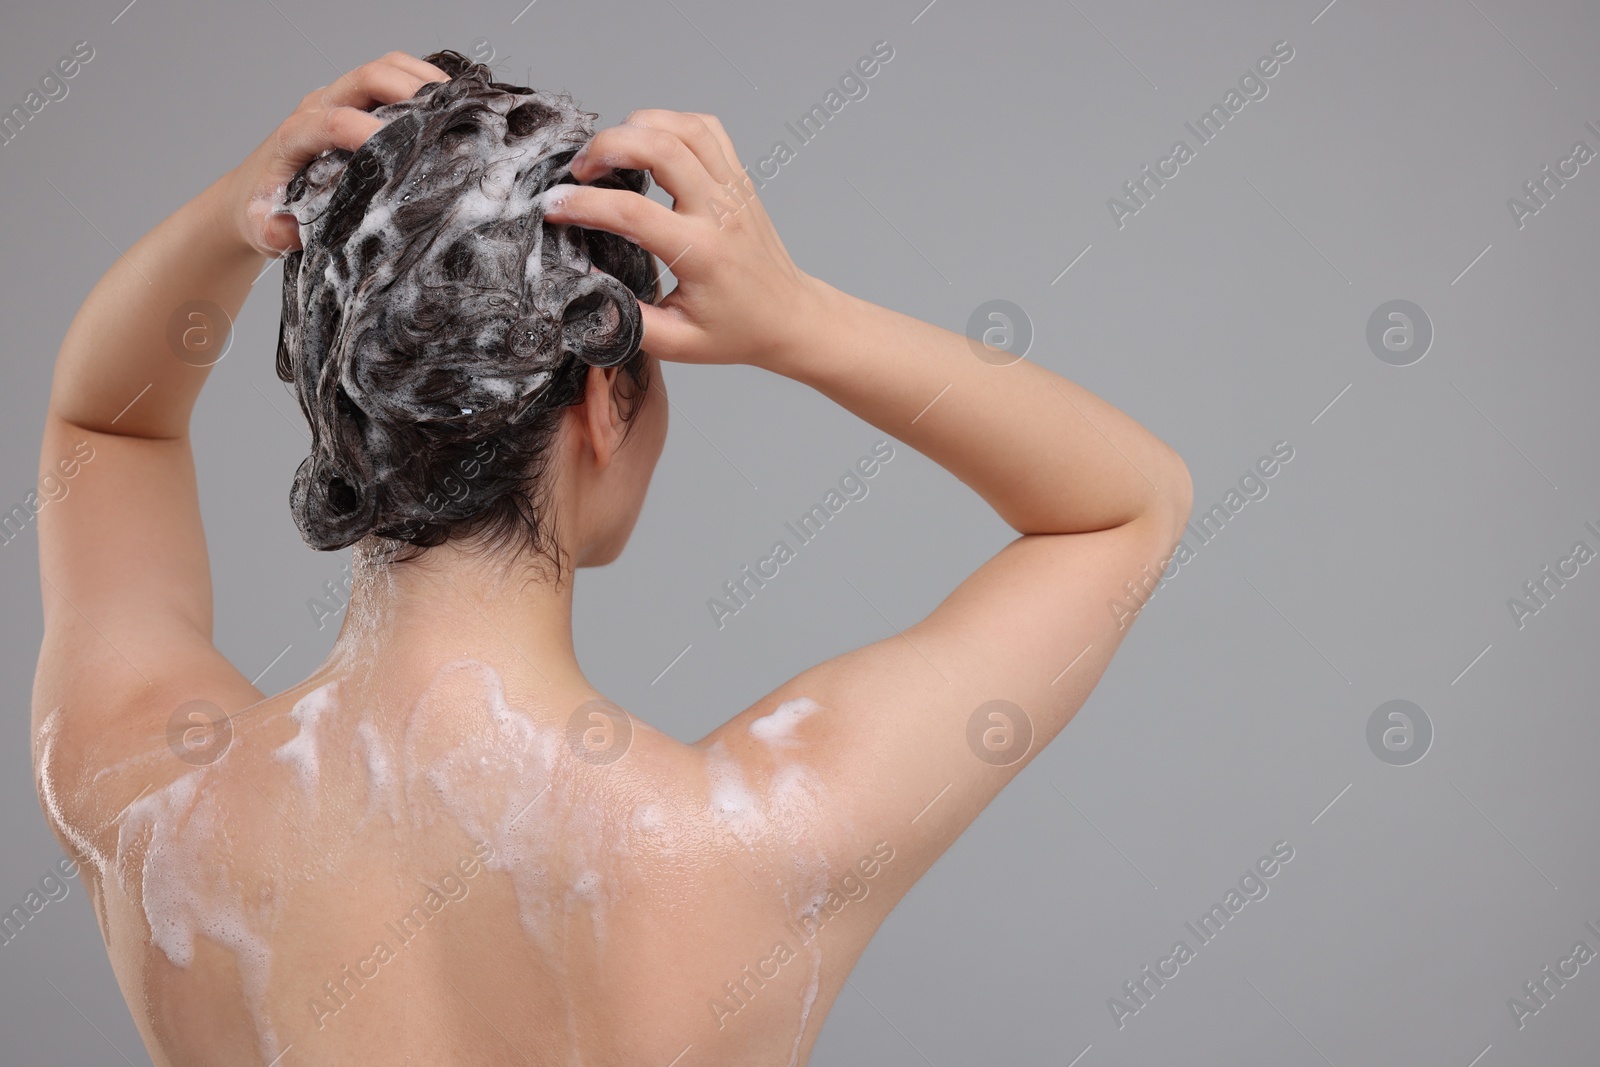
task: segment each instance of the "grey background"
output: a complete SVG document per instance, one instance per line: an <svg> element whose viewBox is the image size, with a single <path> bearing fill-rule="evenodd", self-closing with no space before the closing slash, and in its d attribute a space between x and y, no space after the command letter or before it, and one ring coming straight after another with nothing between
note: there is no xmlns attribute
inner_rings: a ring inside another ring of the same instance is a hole
<svg viewBox="0 0 1600 1067"><path fill-rule="evenodd" d="M880 931L825 1025L815 1064L1575 1064L1596 1062L1600 963L1590 964L1519 1032L1505 1001L1600 922L1594 693L1600 564L1591 564L1519 631L1505 602L1600 522L1594 414L1599 162L1591 163L1519 231L1505 201L1600 123L1599 11L1576 1L1447 0L1192 4L902 2L757 5L720 0L601 2L482 3L321 6L300 0L243 4L72 2L4 12L0 99L7 109L82 38L97 56L0 156L0 301L8 331L0 493L8 508L31 488L52 356L76 307L116 254L261 141L307 91L388 50L479 49L505 78L571 91L609 125L641 105L717 112L750 165L878 39L895 57L761 193L799 265L845 290L959 331L983 300L1014 300L1032 319L1032 358L1112 400L1180 450L1206 509L1280 439L1295 458L1155 599L1082 713L921 882ZM668 367L674 424L636 536L618 564L579 578L577 642L590 676L620 704L683 739L696 737L797 670L913 622L1009 537L1003 525L955 479L903 446L858 501L719 632L705 602L883 435L793 383L750 369ZM306 438L272 367L281 277L275 266L260 281L194 420L223 651L270 692L305 676L330 646L305 604L345 561L303 548L285 502ZM79 884L0 950L0 1062L24 1064L146 1063ZM0 665L13 710L0 756L0 911L18 903L59 855L31 788L25 706L41 629L33 530L0 550ZM1270 888L1119 1031L1106 1004L1279 839L1296 851ZM1296 54L1225 131L1120 230L1105 204L1281 38ZM1364 342L1369 313L1396 297L1420 304L1436 329L1427 358L1405 368L1381 363ZM1425 760L1395 768L1367 748L1368 715L1394 697L1421 705L1436 733Z"/></svg>

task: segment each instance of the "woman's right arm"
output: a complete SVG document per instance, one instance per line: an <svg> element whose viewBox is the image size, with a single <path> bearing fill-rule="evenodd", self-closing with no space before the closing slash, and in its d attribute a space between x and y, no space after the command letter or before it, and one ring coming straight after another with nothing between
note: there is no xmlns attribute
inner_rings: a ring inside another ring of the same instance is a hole
<svg viewBox="0 0 1600 1067"><path fill-rule="evenodd" d="M627 191L564 188L549 218L623 233L673 265L680 286L660 307L645 307L645 349L666 360L754 363L807 384L942 465L976 491L1021 535L964 581L929 616L897 634L808 669L710 735L759 762L762 751L747 726L785 700L807 696L825 708L795 727L806 758L832 782L861 783L834 793L832 816L869 840L881 837L910 861L899 865L895 882L907 887L1081 706L1127 632L1132 613L1113 611L1112 602L1138 607L1126 588L1163 569L1188 517L1192 491L1187 469L1175 452L1112 404L1026 359L1002 367L978 358L967 338L841 293L797 270L745 180L722 126L710 117L649 110L597 135L574 174L587 181L608 166L647 167L676 202L672 210ZM859 841L837 842L846 863Z"/></svg>

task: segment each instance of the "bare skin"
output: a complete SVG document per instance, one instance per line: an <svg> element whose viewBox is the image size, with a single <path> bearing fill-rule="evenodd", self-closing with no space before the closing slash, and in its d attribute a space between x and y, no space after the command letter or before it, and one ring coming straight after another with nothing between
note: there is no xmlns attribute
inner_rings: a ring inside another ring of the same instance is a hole
<svg viewBox="0 0 1600 1067"><path fill-rule="evenodd" d="M45 634L33 696L34 756L42 803L61 844L80 860L116 976L157 1065L208 1064L803 1064L854 962L896 902L1082 705L1128 630L1106 607L1169 558L1190 509L1189 473L1173 450L1101 398L1027 360L1001 367L976 358L965 338L844 294L796 268L739 168L732 144L714 117L650 109L598 134L574 174L588 182L610 167L646 167L675 201L670 208L628 192L575 186L547 218L622 233L672 264L680 288L645 314L645 348L656 361L751 364L809 385L963 480L1019 534L918 624L808 669L691 745L605 707L577 663L570 636L573 569L615 560L632 530L667 431L660 365L629 426L616 370L590 369L586 398L566 412L548 475L559 564L451 543L387 569L357 549L357 584L335 651L311 678L278 695L262 694L212 646L212 594L187 427L207 371L172 357L165 335L174 308L204 298L235 314L270 255L295 246L293 222L265 214L266 197L310 157L333 145L354 149L380 124L361 109L408 97L442 71L394 52L308 97L264 146L153 229L108 270L77 313L60 350L42 449L42 476L84 440L94 449L63 501L39 513ZM974 710L997 699L1023 708L1034 734L1025 755L1004 766L977 758L967 739ZM214 760L168 742L173 711L198 700L229 714L231 744Z"/></svg>

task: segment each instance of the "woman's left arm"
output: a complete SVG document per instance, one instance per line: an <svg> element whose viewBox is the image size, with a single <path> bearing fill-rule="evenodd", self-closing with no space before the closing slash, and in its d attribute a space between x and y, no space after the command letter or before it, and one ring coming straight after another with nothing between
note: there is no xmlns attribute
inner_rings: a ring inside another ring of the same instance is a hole
<svg viewBox="0 0 1600 1067"><path fill-rule="evenodd" d="M398 51L360 67L312 94L245 160L142 237L98 281L72 321L58 353L41 451L38 524L45 632L34 692L35 717L57 706L109 713L207 698L230 712L260 699L260 693L212 647L212 593L189 435L191 411L240 307L270 256L298 247L298 225L292 216L271 213L274 200L301 165L331 147L357 149L382 123L364 109L410 97L427 82L448 80L439 68Z"/></svg>

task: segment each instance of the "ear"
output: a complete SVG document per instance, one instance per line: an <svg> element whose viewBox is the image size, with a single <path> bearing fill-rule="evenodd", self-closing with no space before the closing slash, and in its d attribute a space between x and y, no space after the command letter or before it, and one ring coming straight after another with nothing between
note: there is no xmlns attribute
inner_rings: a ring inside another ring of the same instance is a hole
<svg viewBox="0 0 1600 1067"><path fill-rule="evenodd" d="M592 451L597 469L604 470L610 463L621 444L625 427L625 422L615 387L619 368L615 366L604 368L589 366L585 381L585 397L579 411L587 442Z"/></svg>

